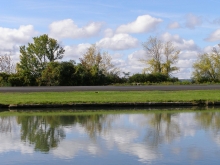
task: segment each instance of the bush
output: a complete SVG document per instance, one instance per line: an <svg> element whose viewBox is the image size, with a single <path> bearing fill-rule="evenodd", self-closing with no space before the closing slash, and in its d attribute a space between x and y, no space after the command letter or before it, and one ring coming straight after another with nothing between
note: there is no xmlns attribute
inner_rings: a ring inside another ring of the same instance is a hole
<svg viewBox="0 0 220 165"><path fill-rule="evenodd" d="M8 80L10 76L11 75L3 72L1 73L0 74L0 86L10 86L10 82L9 84Z"/></svg>
<svg viewBox="0 0 220 165"><path fill-rule="evenodd" d="M135 74L130 77L129 78L129 83L148 83L146 84L153 83L157 83L169 81L178 81L178 79L176 78L170 78L167 76L163 74L157 73L153 74Z"/></svg>
<svg viewBox="0 0 220 165"><path fill-rule="evenodd" d="M11 85L12 86L25 86L28 84L25 84L25 79L24 81L25 78L18 74L11 74L8 80L8 81Z"/></svg>

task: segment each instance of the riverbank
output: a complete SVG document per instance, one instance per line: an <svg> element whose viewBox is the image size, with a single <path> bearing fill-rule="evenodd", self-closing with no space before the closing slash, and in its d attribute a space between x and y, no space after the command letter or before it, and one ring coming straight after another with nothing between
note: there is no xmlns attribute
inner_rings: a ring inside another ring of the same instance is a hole
<svg viewBox="0 0 220 165"><path fill-rule="evenodd" d="M129 91L125 92L117 91L99 91L77 92L45 92L23 93L0 93L0 108L18 109L20 108L24 109L25 108L73 108L96 107L138 107L161 106L207 106L220 105L220 90L197 90L195 91Z"/></svg>

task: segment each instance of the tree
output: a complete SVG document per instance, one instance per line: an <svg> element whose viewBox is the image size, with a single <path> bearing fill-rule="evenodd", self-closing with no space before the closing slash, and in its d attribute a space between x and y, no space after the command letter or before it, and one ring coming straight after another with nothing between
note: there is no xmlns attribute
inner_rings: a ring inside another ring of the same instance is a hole
<svg viewBox="0 0 220 165"><path fill-rule="evenodd" d="M90 46L80 59L80 63L77 67L77 71L76 72L79 77L80 77L81 83L79 84L84 85L101 85L110 84L114 82L115 84L120 79L118 75L119 75L119 71L118 68L116 68L112 62L112 59L108 52L101 52L95 45Z"/></svg>
<svg viewBox="0 0 220 165"><path fill-rule="evenodd" d="M141 62L147 65L148 67L144 69L144 73L146 71L152 73L162 73L168 76L174 71L178 70L179 69L175 66L171 66L175 64L176 64L178 60L178 56L180 52L180 50L176 49L171 41L166 42L162 42L161 40L156 37L150 37L147 42L143 43L143 46L146 52L145 57L141 59L139 59L140 61Z"/></svg>
<svg viewBox="0 0 220 165"><path fill-rule="evenodd" d="M164 55L165 59L163 64L162 65L162 73L163 73L168 76L170 76L170 73L174 71L177 71L179 67L173 66L172 65L177 63L178 61L180 50L177 50L173 45L171 41L169 41L164 43Z"/></svg>
<svg viewBox="0 0 220 165"><path fill-rule="evenodd" d="M0 72L4 72L5 73L10 74L15 72L15 67L10 56L11 55L4 54L6 55L0 55Z"/></svg>
<svg viewBox="0 0 220 165"><path fill-rule="evenodd" d="M194 70L192 74L192 77L195 81L200 82L216 81L219 82L220 80L220 54L219 49L218 49L214 47L211 53L207 53L201 54L199 55L197 61L193 64L193 68ZM220 45L217 46L220 48Z"/></svg>
<svg viewBox="0 0 220 165"><path fill-rule="evenodd" d="M118 70L114 65L112 62L112 59L110 55L106 52L101 53L100 51L95 44L93 45L87 49L86 53L85 54L84 53L82 58L80 58L80 62L83 66L89 70L90 70L95 66L97 67L99 71L102 71L105 75L111 72L118 74L119 71Z"/></svg>
<svg viewBox="0 0 220 165"><path fill-rule="evenodd" d="M58 43L57 40L47 37L49 36L45 34L38 37L34 37L33 39L33 43L28 43L28 44L27 48L25 45L20 47L20 61L17 65L17 69L19 73L23 74L27 78L27 82L28 84L28 79L36 79L40 77L41 76L41 72L45 69L49 61L50 62L54 62L55 60L62 59L65 51Z"/></svg>

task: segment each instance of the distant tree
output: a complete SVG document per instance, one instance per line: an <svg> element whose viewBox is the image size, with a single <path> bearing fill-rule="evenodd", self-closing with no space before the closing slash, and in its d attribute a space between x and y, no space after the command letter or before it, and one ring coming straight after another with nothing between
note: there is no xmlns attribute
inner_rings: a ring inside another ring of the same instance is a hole
<svg viewBox="0 0 220 165"><path fill-rule="evenodd" d="M164 43L164 51L163 49L164 57L165 57L164 61L162 65L162 73L163 73L168 76L170 76L170 75L173 71L177 71L179 68L175 66L172 66L178 62L178 61L180 50L178 50L173 46L172 42L169 41Z"/></svg>
<svg viewBox="0 0 220 165"><path fill-rule="evenodd" d="M211 53L207 53L201 54L199 55L197 61L193 64L193 68L194 70L192 74L192 77L195 81L200 82L205 82L214 81L219 82L220 80L220 53L219 49L220 49L220 45L218 45L219 48L216 48L214 47Z"/></svg>
<svg viewBox="0 0 220 165"><path fill-rule="evenodd" d="M62 59L65 51L58 43L57 40L47 37L49 36L45 34L38 37L34 37L33 39L33 43L28 43L28 44L27 48L25 45L20 47L20 61L17 65L17 69L19 73L24 75L27 79L27 83L30 83L31 78L32 79L36 79L40 77L42 72L46 67L49 61L50 62L54 62L55 60Z"/></svg>
<svg viewBox="0 0 220 165"><path fill-rule="evenodd" d="M147 65L148 67L144 69L144 72L153 73L162 73L168 76L174 71L178 70L178 68L176 66L172 66L178 62L178 56L180 52L180 50L176 49L171 41L166 42L162 42L161 40L156 37L150 37L147 42L144 42L143 44L143 48L144 48L146 53L144 58L139 59L140 61L141 62Z"/></svg>
<svg viewBox="0 0 220 165"><path fill-rule="evenodd" d="M119 69L115 67L113 63L112 64L112 59L108 52L102 52L98 49L96 45L92 45L92 46L87 49L87 50L80 59L80 63L77 67L77 72L76 70L77 76L80 76L81 84L84 85L101 85L110 84L119 80Z"/></svg>
<svg viewBox="0 0 220 165"><path fill-rule="evenodd" d="M81 59L80 57L80 62L82 65L83 66L89 70L96 66L100 72L101 70L105 75L111 72L118 74L119 72L118 68L116 68L112 62L112 59L110 55L106 52L101 53L100 51L95 44L88 48L85 54L84 53Z"/></svg>
<svg viewBox="0 0 220 165"><path fill-rule="evenodd" d="M10 73L15 73L15 66L10 56L11 55L6 54L4 55L0 55L0 72L3 73L12 74Z"/></svg>

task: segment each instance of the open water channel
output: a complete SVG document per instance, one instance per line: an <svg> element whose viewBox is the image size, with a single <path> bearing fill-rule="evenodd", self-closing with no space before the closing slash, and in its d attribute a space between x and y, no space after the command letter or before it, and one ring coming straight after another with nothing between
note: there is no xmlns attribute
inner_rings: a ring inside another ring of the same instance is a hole
<svg viewBox="0 0 220 165"><path fill-rule="evenodd" d="M220 110L216 109L200 110L169 110L164 109L160 110L114 111L82 112L28 112L0 112L0 164L58 164L67 164L110 165L124 164L128 165L141 164L196 164L203 165L212 164L220 164Z"/></svg>

